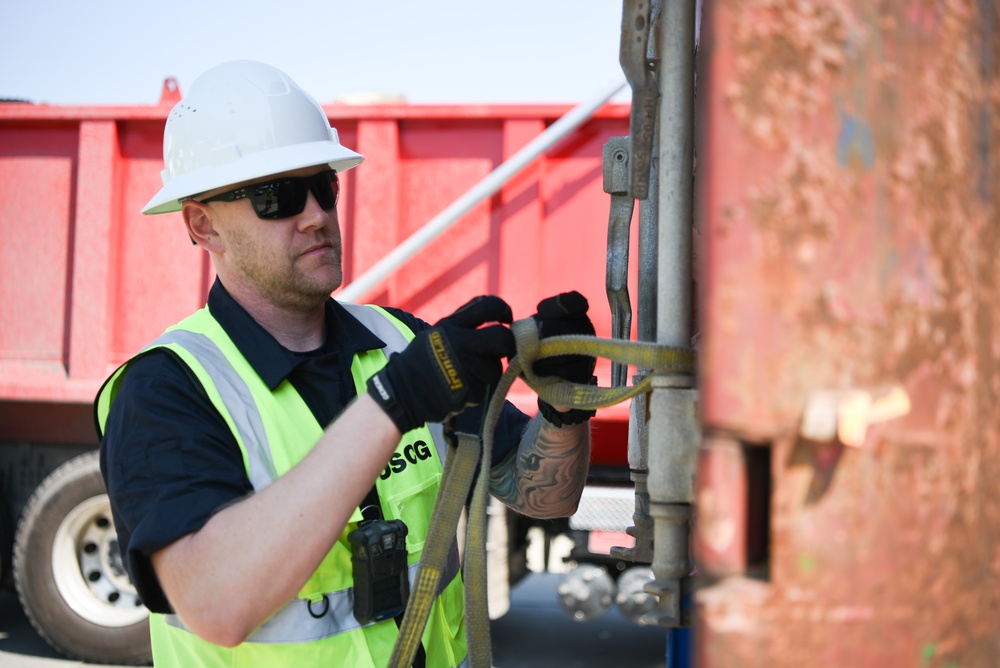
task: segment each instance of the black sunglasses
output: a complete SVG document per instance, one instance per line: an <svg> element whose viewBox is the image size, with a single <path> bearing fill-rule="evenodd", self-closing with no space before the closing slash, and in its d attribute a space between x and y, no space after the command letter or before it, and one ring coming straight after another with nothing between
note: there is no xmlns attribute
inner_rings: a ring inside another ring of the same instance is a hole
<svg viewBox="0 0 1000 668"><path fill-rule="evenodd" d="M205 203L219 201L230 202L245 198L249 198L259 219L272 220L288 218L299 214L304 210L308 193L311 191L322 209L328 211L335 207L339 198L339 180L335 170L329 169L308 177L285 177L250 185L213 196L199 201Z"/></svg>

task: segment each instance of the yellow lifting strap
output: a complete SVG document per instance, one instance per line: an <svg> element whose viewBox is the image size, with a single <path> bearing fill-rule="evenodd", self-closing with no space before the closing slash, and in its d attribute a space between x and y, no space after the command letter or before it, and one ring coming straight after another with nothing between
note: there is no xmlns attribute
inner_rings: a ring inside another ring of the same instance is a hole
<svg viewBox="0 0 1000 668"><path fill-rule="evenodd" d="M657 372L672 372L682 374L694 374L694 354L691 348L671 347L657 344L579 335L570 335L539 339L539 331L531 318L514 322L512 327L517 347L517 355L511 362L511 368L517 363L519 373L540 398L552 405L567 406L583 410L594 410L612 405L649 390L653 376L647 374L637 385L606 388L566 381L557 377L538 377L533 372L533 363L537 360L560 355L584 355L607 358L622 364L632 365L639 369L650 369Z"/></svg>
<svg viewBox="0 0 1000 668"><path fill-rule="evenodd" d="M468 434L458 434L457 444L450 438L448 455L445 462L441 482L432 513L432 517L415 580L390 660L389 666L407 667L411 666L430 613L434 599L438 592L441 578L452 543L457 533L457 525L473 479L480 449L479 438Z"/></svg>
<svg viewBox="0 0 1000 668"><path fill-rule="evenodd" d="M589 410L610 406L649 390L652 374L633 386L607 388L570 382L554 377L538 377L533 372L533 363L538 360L559 355L584 355L603 358L655 372L694 374L695 361L693 349L640 342L573 335L540 339L536 322L529 318L513 322L512 327L518 352L511 361L489 400L479 440L466 434L458 434L458 444L451 443L426 542L398 638L389 664L389 668L407 668L411 665L422 635L444 566L472 480L478 454L481 468L475 482L467 529L464 571L469 664L473 668L491 668L492 658L487 591L486 556L486 513L494 431L507 394L516 379L521 376L541 399L553 405Z"/></svg>

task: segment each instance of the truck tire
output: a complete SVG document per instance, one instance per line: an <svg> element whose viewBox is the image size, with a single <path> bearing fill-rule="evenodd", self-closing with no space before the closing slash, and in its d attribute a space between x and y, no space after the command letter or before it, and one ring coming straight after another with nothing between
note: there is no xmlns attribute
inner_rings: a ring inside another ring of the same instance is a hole
<svg viewBox="0 0 1000 668"><path fill-rule="evenodd" d="M108 497L99 469L98 454L95 450L70 460L46 477L26 504L14 541L14 581L21 604L32 625L53 648L71 658L87 662L111 664L149 664L151 657L147 609L143 606L122 565Z"/></svg>
<svg viewBox="0 0 1000 668"><path fill-rule="evenodd" d="M12 521L10 515L9 507L2 495L2 489L0 489L0 588L8 587L12 583L11 576L11 568L13 537Z"/></svg>

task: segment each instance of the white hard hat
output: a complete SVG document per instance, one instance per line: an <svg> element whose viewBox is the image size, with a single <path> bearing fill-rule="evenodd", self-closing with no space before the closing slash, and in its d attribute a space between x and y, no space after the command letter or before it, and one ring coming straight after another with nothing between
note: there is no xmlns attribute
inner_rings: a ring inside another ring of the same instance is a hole
<svg viewBox="0 0 1000 668"><path fill-rule="evenodd" d="M211 68L194 81L189 92L171 109L164 131L164 168L161 173L164 186L142 209L143 214L158 214L180 210L182 199L217 188L305 167L326 164L339 173L354 167L364 160L363 156L342 146L322 107L283 72L271 66L251 61L233 61Z"/></svg>

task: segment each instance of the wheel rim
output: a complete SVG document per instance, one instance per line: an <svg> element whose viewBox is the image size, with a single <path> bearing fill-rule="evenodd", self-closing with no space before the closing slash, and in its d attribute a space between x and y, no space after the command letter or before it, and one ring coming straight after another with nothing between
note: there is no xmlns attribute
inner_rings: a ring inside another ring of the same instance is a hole
<svg viewBox="0 0 1000 668"><path fill-rule="evenodd" d="M62 521L55 535L52 554L52 566L55 583L62 598L73 611L91 623L106 627L126 627L137 623L148 617L148 611L142 604L123 567L118 546L117 537L111 517L110 504L107 494L90 498L77 505Z"/></svg>

